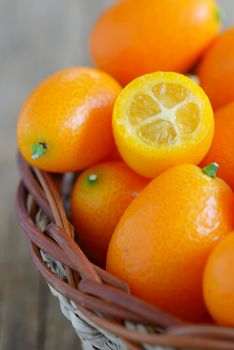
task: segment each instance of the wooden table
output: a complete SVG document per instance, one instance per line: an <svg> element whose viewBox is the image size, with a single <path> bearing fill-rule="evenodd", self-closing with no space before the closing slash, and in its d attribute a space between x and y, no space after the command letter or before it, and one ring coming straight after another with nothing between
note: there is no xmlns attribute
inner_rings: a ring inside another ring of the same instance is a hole
<svg viewBox="0 0 234 350"><path fill-rule="evenodd" d="M16 145L15 140L15 126L18 112L23 101L32 88L45 77L52 73L65 67L90 64L87 48L88 34L92 24L98 15L105 6L114 1L108 0L0 0L0 182L1 186L0 199L0 275L1 279L0 290L0 350L77 350L81 348L72 328L62 315L57 302L48 291L47 287L33 267L28 253L26 241L16 222L14 210L14 198L18 177L15 162ZM234 23L234 0L220 0L226 13L226 24Z"/></svg>
<svg viewBox="0 0 234 350"><path fill-rule="evenodd" d="M72 350L80 348L78 339L69 323L61 313L56 299L52 297L47 287L33 267L28 253L26 241L16 221L14 210L14 199L18 176L15 161L16 146L15 141L15 127L18 111L26 96L35 85L50 74L65 67L90 64L87 48L88 35L92 24L105 6L112 2L109 0L0 0L0 129L0 182L1 186L0 205L0 274L1 278L0 291L0 350Z"/></svg>

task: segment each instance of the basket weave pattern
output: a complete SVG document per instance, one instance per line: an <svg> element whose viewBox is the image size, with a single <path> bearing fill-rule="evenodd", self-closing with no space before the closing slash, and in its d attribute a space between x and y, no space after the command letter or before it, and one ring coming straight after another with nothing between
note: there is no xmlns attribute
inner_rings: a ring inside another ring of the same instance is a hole
<svg viewBox="0 0 234 350"><path fill-rule="evenodd" d="M16 206L17 216L22 229L28 239L30 253L34 264L48 284L52 293L58 298L63 313L71 322L73 327L83 343L94 349L133 350L199 349L234 350L234 329L209 325L195 325L189 324L150 305L131 295L128 286L123 282L90 262L74 240L74 232L65 212L62 199L68 197L69 187L65 181L58 181L49 174L31 167L19 156L18 161L21 178L16 197Z"/></svg>

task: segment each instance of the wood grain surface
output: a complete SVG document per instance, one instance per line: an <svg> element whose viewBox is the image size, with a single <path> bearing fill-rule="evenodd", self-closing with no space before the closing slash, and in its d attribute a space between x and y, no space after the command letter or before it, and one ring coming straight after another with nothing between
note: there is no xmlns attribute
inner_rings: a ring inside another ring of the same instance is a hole
<svg viewBox="0 0 234 350"><path fill-rule="evenodd" d="M101 12L113 0L0 0L0 188L0 332L0 350L80 350L78 339L68 321L62 316L56 299L51 296L47 287L33 267L28 253L27 244L24 237L17 224L14 209L14 199L18 176L15 161L16 146L15 141L15 126L18 112L25 98L32 88L45 77L54 72L65 67L90 64L87 46L88 35L92 24ZM234 0L219 0L226 14L226 25L234 24Z"/></svg>

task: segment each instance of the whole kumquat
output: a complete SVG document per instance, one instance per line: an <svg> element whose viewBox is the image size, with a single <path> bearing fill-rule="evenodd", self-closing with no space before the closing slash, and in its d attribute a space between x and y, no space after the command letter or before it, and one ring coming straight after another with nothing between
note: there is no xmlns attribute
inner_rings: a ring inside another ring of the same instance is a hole
<svg viewBox="0 0 234 350"><path fill-rule="evenodd" d="M78 67L66 69L51 76L34 89L25 102L20 113L17 128L17 139L19 150L27 161L31 164L45 170L55 172L63 172L80 170L97 162L103 159L114 150L114 144L111 125L112 111L115 100L121 90L119 84L111 77L105 73L93 68Z"/></svg>
<svg viewBox="0 0 234 350"><path fill-rule="evenodd" d="M73 224L75 225L77 236L80 244L88 256L99 265L105 266L106 254L110 239L119 220L130 203L149 182L147 179L143 178L129 169L127 165L122 162L105 162L94 166L83 172L78 178L72 193L71 201Z"/></svg>
<svg viewBox="0 0 234 350"><path fill-rule="evenodd" d="M226 326L234 327L234 315L233 311L234 305L234 281L233 277L234 273L234 232L232 232L218 244L212 252L207 262L204 274L203 283L203 292L206 305L212 317L218 324Z"/></svg>
<svg viewBox="0 0 234 350"><path fill-rule="evenodd" d="M233 102L221 108L215 112L215 129L214 138L210 149L207 155L203 161L202 160L201 166L204 166L210 163L215 161L219 163L220 167L219 173L219 177L226 181L232 188L234 191L234 152L233 154L234 146L234 102Z"/></svg>
<svg viewBox="0 0 234 350"><path fill-rule="evenodd" d="M205 53L203 58L198 68L198 74L200 81L202 87L203 87L211 101L212 105L215 110L220 108L225 105L234 101L234 26L220 35L208 49Z"/></svg>
<svg viewBox="0 0 234 350"><path fill-rule="evenodd" d="M214 0L125 0L118 1L106 10L102 14L93 28L90 39L90 51L94 62L99 68L104 70L113 76L124 85L128 83L135 78L144 74L156 71L174 71L183 73L188 71L198 59L203 51L207 48L219 32L221 22L220 19L220 10Z"/></svg>
<svg viewBox="0 0 234 350"><path fill-rule="evenodd" d="M202 281L204 268L209 255L220 239L230 232L234 227L234 195L230 187L222 180L216 177L217 164L213 163L202 170L195 165L184 164L169 169L153 180L149 184L129 206L122 217L111 239L107 256L107 270L126 281L129 285L132 293L157 306L188 321L202 321L207 313L202 294Z"/></svg>

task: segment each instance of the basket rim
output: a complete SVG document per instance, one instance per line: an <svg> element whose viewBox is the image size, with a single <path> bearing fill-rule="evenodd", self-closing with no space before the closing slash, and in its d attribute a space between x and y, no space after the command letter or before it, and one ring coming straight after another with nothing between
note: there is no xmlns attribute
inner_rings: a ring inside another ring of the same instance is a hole
<svg viewBox="0 0 234 350"><path fill-rule="evenodd" d="M127 284L103 269L91 263L74 240L74 230L66 215L61 198L51 174L30 166L19 153L17 159L21 179L16 196L16 212L19 223L28 240L30 253L34 264L46 282L67 299L72 300L77 306L89 319L100 327L123 339L132 344L137 344L136 350L144 343L152 345L158 345L170 347L183 348L234 350L234 328L211 325L193 325L185 322L149 304L130 294ZM66 267L67 281L63 281L48 268L41 256L40 250L60 262ZM129 321L135 324L142 324L148 327L160 328L163 332L157 333L148 332L144 333L126 328L123 321ZM47 215L49 222L44 233L36 226L35 217L39 208ZM29 194L33 200L29 211L28 207L28 199Z"/></svg>

